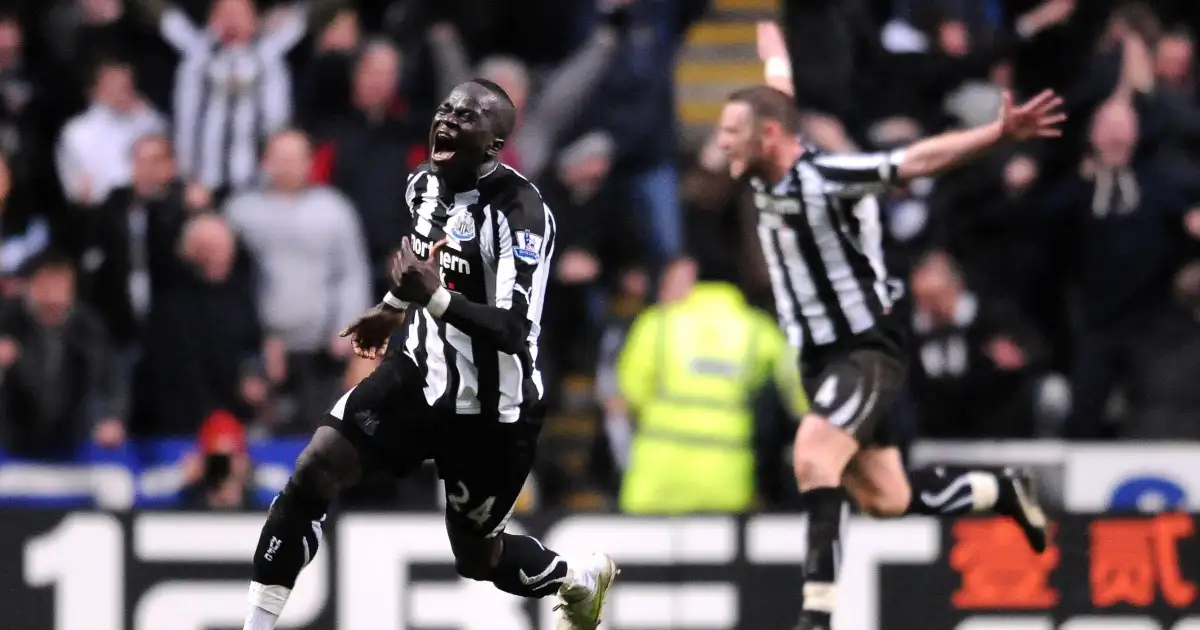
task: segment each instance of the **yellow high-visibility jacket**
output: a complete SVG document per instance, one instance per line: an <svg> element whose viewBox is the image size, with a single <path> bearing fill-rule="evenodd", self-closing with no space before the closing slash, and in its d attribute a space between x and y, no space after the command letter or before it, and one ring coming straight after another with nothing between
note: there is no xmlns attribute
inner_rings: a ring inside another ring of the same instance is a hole
<svg viewBox="0 0 1200 630"><path fill-rule="evenodd" d="M698 283L689 297L679 302L650 308L633 323L617 365L618 385L637 421L628 464L621 488L620 505L624 512L643 514L676 514L698 512L740 512L749 509L755 496L754 413L754 397L769 378L774 378L791 411L799 416L808 410L795 353L790 350L775 321L747 304L737 287L722 283Z"/></svg>

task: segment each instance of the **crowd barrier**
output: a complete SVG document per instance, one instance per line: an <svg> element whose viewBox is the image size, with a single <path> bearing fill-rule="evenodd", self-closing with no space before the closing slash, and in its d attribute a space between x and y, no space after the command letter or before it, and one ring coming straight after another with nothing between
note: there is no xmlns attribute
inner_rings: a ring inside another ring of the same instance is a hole
<svg viewBox="0 0 1200 630"><path fill-rule="evenodd" d="M175 506L185 482L182 464L186 455L196 447L193 440L169 440L139 441L114 450L89 445L82 447L70 458L52 461L15 458L0 452L0 506L31 506L61 508L97 507L112 510L125 510L132 507L167 508ZM307 443L307 439L280 439L250 442L249 455L255 466L253 484L256 503L265 508L286 482L298 455Z"/></svg>
<svg viewBox="0 0 1200 630"><path fill-rule="evenodd" d="M1040 488L1047 505L1069 512L1090 513L1118 510L1158 511L1165 509L1200 512L1200 445L1152 444L1081 445L1050 441L989 443L918 442L910 452L911 464L1019 465L1033 467L1039 472ZM122 511L134 507L174 507L183 483L181 460L194 445L187 440L140 441L117 451L85 446L70 463L21 460L0 455L0 507L32 505L64 508L97 507ZM284 484L295 460L307 441L303 439L252 442L249 453L256 466L254 482L258 506L265 507Z"/></svg>
<svg viewBox="0 0 1200 630"><path fill-rule="evenodd" d="M1166 510L1200 512L1200 444L1136 442L1085 444L1041 440L1004 442L964 442L922 441L915 444L908 455L912 465L948 464L1009 466L1013 464L1037 470L1043 497L1050 506L1069 512L1080 513L1133 510L1151 512Z"/></svg>
<svg viewBox="0 0 1200 630"><path fill-rule="evenodd" d="M1153 516L1069 516L1057 520L1049 551L1035 557L1009 520L986 518L944 522L924 517L881 521L855 517L848 522L838 595L836 630L1101 630L1200 629L1200 554L1194 514L1166 513ZM210 630L241 627L251 554L262 522L262 514L25 510L0 514L0 577L5 627L68 630ZM603 548L620 561L623 572L610 598L604 626L615 630L729 629L754 630L792 627L801 604L800 564L804 554L804 516L766 514L748 517L635 518L610 515L541 516L517 521L511 527L538 535L546 545L568 555ZM280 627L319 630L373 629L551 630L551 600L530 603L455 576L441 513L345 513L329 519L325 544L296 587Z"/></svg>

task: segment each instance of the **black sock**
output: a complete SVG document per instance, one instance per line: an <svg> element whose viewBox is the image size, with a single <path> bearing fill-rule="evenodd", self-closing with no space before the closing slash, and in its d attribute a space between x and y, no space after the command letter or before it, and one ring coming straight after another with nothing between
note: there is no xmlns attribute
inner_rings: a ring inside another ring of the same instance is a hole
<svg viewBox="0 0 1200 630"><path fill-rule="evenodd" d="M1007 484L1000 483L997 472L988 469L947 466L937 466L910 471L909 477L912 493L906 514L935 515L957 515L972 512L982 512L994 510L999 502L1003 499L1002 494L1007 488Z"/></svg>
<svg viewBox="0 0 1200 630"><path fill-rule="evenodd" d="M800 626L802 630L829 629L836 591L835 587L838 557L840 549L840 533L841 517L845 496L841 488L818 488L803 492L801 496L808 514L807 550L804 568L804 600Z"/></svg>
<svg viewBox="0 0 1200 630"><path fill-rule="evenodd" d="M315 557L322 538L322 523L328 504L308 496L290 480L287 485L271 504L253 559L252 580L263 585L293 588L300 571Z"/></svg>
<svg viewBox="0 0 1200 630"><path fill-rule="evenodd" d="M492 571L491 580L499 590L518 596L530 598L540 598L556 593L566 575L568 567L566 561L553 551L546 549L537 539L527 536L502 533L503 547L498 564Z"/></svg>

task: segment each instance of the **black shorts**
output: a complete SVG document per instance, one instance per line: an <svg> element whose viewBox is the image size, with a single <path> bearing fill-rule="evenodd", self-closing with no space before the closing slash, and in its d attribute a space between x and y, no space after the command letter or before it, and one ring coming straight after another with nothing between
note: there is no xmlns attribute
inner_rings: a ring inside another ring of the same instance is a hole
<svg viewBox="0 0 1200 630"><path fill-rule="evenodd" d="M369 376L339 399L330 412L333 426L358 449L365 476L382 471L401 477L413 474L426 460L433 460L445 486L448 523L453 530L483 537L493 537L502 532L509 519L533 465L540 420L535 411L523 412L517 422L501 423L495 416L458 414L429 406L424 393L424 379L414 362L400 351L388 355Z"/></svg>
<svg viewBox="0 0 1200 630"><path fill-rule="evenodd" d="M806 390L809 396L811 413L822 416L852 436L863 446L892 446L897 444L897 437L887 417L902 392L907 369L905 363L893 353L873 348L862 348L825 354L820 364L807 366L815 375L812 379L806 378Z"/></svg>

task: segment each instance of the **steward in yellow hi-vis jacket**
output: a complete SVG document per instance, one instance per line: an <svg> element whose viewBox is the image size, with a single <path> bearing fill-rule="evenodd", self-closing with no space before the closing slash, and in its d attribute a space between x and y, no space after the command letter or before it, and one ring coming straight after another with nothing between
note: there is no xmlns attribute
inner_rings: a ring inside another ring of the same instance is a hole
<svg viewBox="0 0 1200 630"><path fill-rule="evenodd" d="M774 378L789 411L800 417L808 409L795 357L773 319L746 304L740 289L729 283L700 281L683 299L649 308L633 324L616 367L619 387L637 423L620 493L621 511L636 514L681 514L699 512L735 513L749 510L755 500L756 488L754 401L766 383Z"/></svg>

